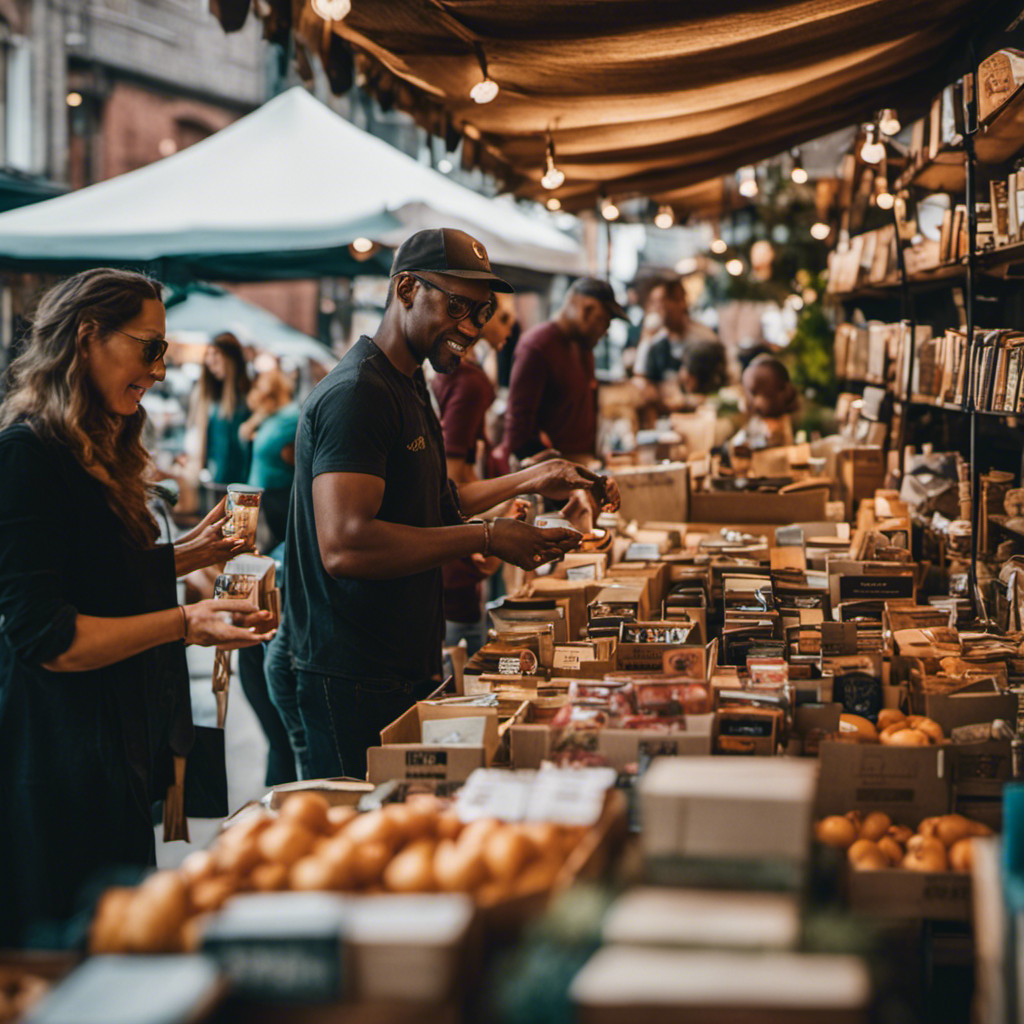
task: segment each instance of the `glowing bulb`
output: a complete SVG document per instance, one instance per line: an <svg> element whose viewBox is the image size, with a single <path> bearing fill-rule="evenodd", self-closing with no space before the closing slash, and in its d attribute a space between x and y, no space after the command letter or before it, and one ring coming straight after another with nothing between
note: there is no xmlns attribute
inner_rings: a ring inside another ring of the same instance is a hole
<svg viewBox="0 0 1024 1024"><path fill-rule="evenodd" d="M815 302L818 298L818 293L814 288L808 287L803 290L801 297L803 303L809 304Z"/></svg>
<svg viewBox="0 0 1024 1024"><path fill-rule="evenodd" d="M178 149L176 141L172 138L168 137L160 140L157 147L159 154L163 157L167 157L174 154Z"/></svg>
<svg viewBox="0 0 1024 1024"><path fill-rule="evenodd" d="M694 257L684 257L678 261L675 267L675 272L681 276L687 276L696 272L699 268L699 261Z"/></svg>
<svg viewBox="0 0 1024 1024"><path fill-rule="evenodd" d="M887 108L881 112L879 123L880 132L884 135L889 136L896 136L900 131L902 126L895 109Z"/></svg>
<svg viewBox="0 0 1024 1024"><path fill-rule="evenodd" d="M860 151L860 157L866 164L877 165L885 158L886 152L884 144L879 140L876 125L865 125L865 141Z"/></svg>
<svg viewBox="0 0 1024 1024"><path fill-rule="evenodd" d="M72 107L78 107L82 105L83 101L82 95L78 92L72 91L67 94L66 101L67 106Z"/></svg>
<svg viewBox="0 0 1024 1024"><path fill-rule="evenodd" d="M557 197L552 196L548 198L545 205L548 210L554 212L560 210L562 205L560 201Z"/></svg>
<svg viewBox="0 0 1024 1024"><path fill-rule="evenodd" d="M744 265L741 259L735 258L728 261L725 265L726 271L732 276L740 276L744 271Z"/></svg>
<svg viewBox="0 0 1024 1024"><path fill-rule="evenodd" d="M312 0L312 6L315 13L325 21L341 21L351 12L351 0Z"/></svg>
<svg viewBox="0 0 1024 1024"><path fill-rule="evenodd" d="M721 255L727 251L728 245L724 239L720 238L716 238L711 244L710 248L713 253Z"/></svg>
<svg viewBox="0 0 1024 1024"><path fill-rule="evenodd" d="M499 85L488 77L479 82L471 89L470 94L471 98L478 104L485 104L494 100L498 94L499 90Z"/></svg>
<svg viewBox="0 0 1024 1024"><path fill-rule="evenodd" d="M654 219L655 226L663 230L667 230L673 226L675 219L671 207L666 205L660 207Z"/></svg>
<svg viewBox="0 0 1024 1024"><path fill-rule="evenodd" d="M739 169L738 173L739 183L738 190L743 197L751 198L757 195L758 191L755 168L751 166L747 166Z"/></svg>
<svg viewBox="0 0 1024 1024"><path fill-rule="evenodd" d="M603 203L601 207L602 216L608 221L615 221L620 215L620 210L611 199L607 199Z"/></svg>
<svg viewBox="0 0 1024 1024"><path fill-rule="evenodd" d="M798 311L803 308L804 302L801 296L794 294L788 297L787 303L794 309Z"/></svg>
<svg viewBox="0 0 1024 1024"><path fill-rule="evenodd" d="M448 174L452 172L453 168L452 162L448 158L443 158L438 162L437 169L438 171L444 174Z"/></svg>
<svg viewBox="0 0 1024 1024"><path fill-rule="evenodd" d="M811 236L817 240L823 240L827 238L831 231L830 226L826 223L819 221L811 226L810 231Z"/></svg>
<svg viewBox="0 0 1024 1024"><path fill-rule="evenodd" d="M467 122L463 126L463 131L466 136L472 140L476 141L480 140L481 136L480 129L471 123Z"/></svg>
<svg viewBox="0 0 1024 1024"><path fill-rule="evenodd" d="M883 191L876 196L876 203L879 208L883 210L890 210L893 208L895 201L895 197L887 191Z"/></svg>
<svg viewBox="0 0 1024 1024"><path fill-rule="evenodd" d="M809 179L808 172L801 166L794 166L791 172L791 180L797 184L805 184Z"/></svg>
<svg viewBox="0 0 1024 1024"><path fill-rule="evenodd" d="M540 182L545 189L552 190L559 188L565 182L565 174L550 162Z"/></svg>
<svg viewBox="0 0 1024 1024"><path fill-rule="evenodd" d="M354 251L358 253L367 253L372 249L374 244L369 238L363 237L359 237L352 241L351 246Z"/></svg>

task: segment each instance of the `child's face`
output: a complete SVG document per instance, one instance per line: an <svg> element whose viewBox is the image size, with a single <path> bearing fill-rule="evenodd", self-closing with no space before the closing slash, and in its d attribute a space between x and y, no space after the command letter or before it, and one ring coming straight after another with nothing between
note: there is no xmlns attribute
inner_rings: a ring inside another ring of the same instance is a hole
<svg viewBox="0 0 1024 1024"><path fill-rule="evenodd" d="M742 380L746 398L747 407L750 412L764 418L774 418L788 413L792 395L792 386L781 382L769 368L761 366L751 366L744 372Z"/></svg>

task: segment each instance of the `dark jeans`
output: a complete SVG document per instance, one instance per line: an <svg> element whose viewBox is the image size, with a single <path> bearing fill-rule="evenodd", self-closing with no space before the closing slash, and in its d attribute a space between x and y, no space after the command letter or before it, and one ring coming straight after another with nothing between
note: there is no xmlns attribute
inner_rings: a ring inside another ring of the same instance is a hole
<svg viewBox="0 0 1024 1024"><path fill-rule="evenodd" d="M292 661L287 617L283 616L277 633L267 646L264 667L270 697L288 733L294 759L298 767L302 779L314 778L309 762L306 734L298 703L298 683Z"/></svg>
<svg viewBox="0 0 1024 1024"><path fill-rule="evenodd" d="M288 732L268 692L268 684L264 672L264 644L238 650L238 668L242 688L260 723L269 743L269 749L265 782L269 787L297 780L296 762Z"/></svg>
<svg viewBox="0 0 1024 1024"><path fill-rule="evenodd" d="M389 684L349 680L298 669L298 706L305 729L310 769L314 778L349 777L365 779L367 774L366 751L370 746L380 746L380 731L420 700L425 699L436 688L437 683L429 681L400 688L386 688Z"/></svg>

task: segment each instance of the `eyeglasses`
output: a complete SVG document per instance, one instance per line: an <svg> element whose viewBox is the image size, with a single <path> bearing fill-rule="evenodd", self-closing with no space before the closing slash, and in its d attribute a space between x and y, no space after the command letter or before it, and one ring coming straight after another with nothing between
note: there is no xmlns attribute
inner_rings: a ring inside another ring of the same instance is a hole
<svg viewBox="0 0 1024 1024"><path fill-rule="evenodd" d="M454 321L460 321L469 317L474 325L480 329L493 317L497 305L492 297L486 300L475 301L466 296L456 293L450 292L415 273L407 272L411 276L428 288L439 291L446 295L448 299L448 314Z"/></svg>
<svg viewBox="0 0 1024 1024"><path fill-rule="evenodd" d="M141 338L118 329L113 329L113 333L117 333L136 341L144 346L143 359L147 364L154 364L162 358L167 351L169 344L166 338L159 337L151 338Z"/></svg>

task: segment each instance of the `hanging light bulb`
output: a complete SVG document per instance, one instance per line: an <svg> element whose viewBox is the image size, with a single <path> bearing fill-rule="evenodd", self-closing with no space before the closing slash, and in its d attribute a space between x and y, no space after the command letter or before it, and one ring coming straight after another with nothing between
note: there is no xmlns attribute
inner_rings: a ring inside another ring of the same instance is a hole
<svg viewBox="0 0 1024 1024"><path fill-rule="evenodd" d="M822 241L828 237L831 231L830 226L822 220L812 225L810 229L810 233L813 238L817 240Z"/></svg>
<svg viewBox="0 0 1024 1024"><path fill-rule="evenodd" d="M674 215L671 207L667 205L661 205L657 213L654 218L654 225L660 229L665 230L670 228L674 225L675 221Z"/></svg>
<svg viewBox="0 0 1024 1024"><path fill-rule="evenodd" d="M552 196L548 198L545 205L548 210L554 212L560 210L562 205L560 201L557 197Z"/></svg>
<svg viewBox="0 0 1024 1024"><path fill-rule="evenodd" d="M725 266L726 271L732 276L740 276L744 271L744 264L742 260L738 258L733 258L726 263Z"/></svg>
<svg viewBox="0 0 1024 1024"><path fill-rule="evenodd" d="M877 194L876 199L876 203L879 208L886 211L893 209L895 202L895 197L887 190Z"/></svg>
<svg viewBox="0 0 1024 1024"><path fill-rule="evenodd" d="M452 162L446 157L439 160L437 167L437 169L440 173L447 174L451 173L454 168Z"/></svg>
<svg viewBox="0 0 1024 1024"><path fill-rule="evenodd" d="M891 137L897 135L900 131L902 126L895 109L891 108L887 108L881 111L879 118L879 127L881 134Z"/></svg>
<svg viewBox="0 0 1024 1024"><path fill-rule="evenodd" d="M877 165L884 159L886 154L885 145L878 139L878 130L876 124L865 125L865 141L860 151L860 159L869 165Z"/></svg>
<svg viewBox="0 0 1024 1024"><path fill-rule="evenodd" d="M319 17L325 21L342 21L351 11L351 0L312 0L312 8Z"/></svg>
<svg viewBox="0 0 1024 1024"><path fill-rule="evenodd" d="M738 174L739 185L738 190L741 195L747 198L752 198L758 194L758 186L755 168L751 166L747 166L739 169Z"/></svg>
<svg viewBox="0 0 1024 1024"><path fill-rule="evenodd" d="M471 98L478 104L484 104L492 102L499 93L499 85L489 77L486 57L482 45L478 42L474 44L482 76L482 80L476 83L470 91Z"/></svg>
<svg viewBox="0 0 1024 1024"><path fill-rule="evenodd" d="M711 244L710 248L713 253L720 255L725 253L728 248L728 244L722 237L716 237Z"/></svg>
<svg viewBox="0 0 1024 1024"><path fill-rule="evenodd" d="M792 157L793 163L790 175L792 181L797 184L805 184L809 179L809 175L803 166L801 153L799 149L792 150Z"/></svg>
<svg viewBox="0 0 1024 1024"><path fill-rule="evenodd" d="M540 182L545 189L552 190L559 188L565 182L565 174L555 166L554 159L555 153L553 140L549 132L547 143L546 152L546 170Z"/></svg>
<svg viewBox="0 0 1024 1024"><path fill-rule="evenodd" d="M354 251L361 254L370 252L375 244L369 238L363 237L358 237L351 242L351 246Z"/></svg>
<svg viewBox="0 0 1024 1024"><path fill-rule="evenodd" d="M618 219L620 215L620 211L611 198L605 198L601 204L601 213L605 220L610 221L614 221Z"/></svg>

